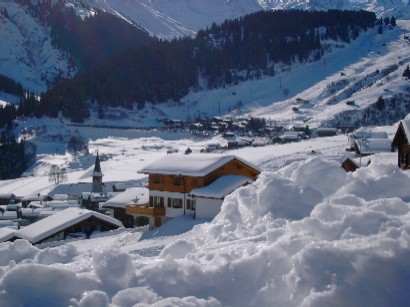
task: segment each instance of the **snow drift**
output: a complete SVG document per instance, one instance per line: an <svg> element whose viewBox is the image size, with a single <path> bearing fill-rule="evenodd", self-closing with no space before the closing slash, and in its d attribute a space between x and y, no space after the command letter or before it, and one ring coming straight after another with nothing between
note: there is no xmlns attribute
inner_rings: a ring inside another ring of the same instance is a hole
<svg viewBox="0 0 410 307"><path fill-rule="evenodd" d="M338 163L317 158L304 162L295 162L282 172L263 172L256 182L235 192L226 198L220 214L211 222L198 225L191 231L167 241L160 238L147 239L136 243L131 241L132 234L117 239L116 246L101 251L97 244L93 250L81 251L75 247L75 243L55 248L40 250L22 240L1 244L0 302L2 306L28 305L79 306L131 306L135 305L228 306L380 306L405 305L410 298L410 262L410 235L409 176L395 166L376 161L354 173L344 173ZM152 255L152 249L158 250L157 255ZM4 257L6 249L11 257Z"/></svg>

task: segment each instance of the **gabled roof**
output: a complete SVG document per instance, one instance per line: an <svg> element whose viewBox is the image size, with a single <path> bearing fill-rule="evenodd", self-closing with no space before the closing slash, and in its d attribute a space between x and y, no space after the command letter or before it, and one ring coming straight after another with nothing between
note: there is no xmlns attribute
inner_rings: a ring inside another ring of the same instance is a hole
<svg viewBox="0 0 410 307"><path fill-rule="evenodd" d="M17 237L28 240L32 243L36 243L63 230L87 219L92 216L100 220L110 223L119 227L123 227L123 224L118 220L103 214L97 212L84 209L74 208L67 208L30 225L23 228L16 232Z"/></svg>
<svg viewBox="0 0 410 307"><path fill-rule="evenodd" d="M104 208L124 208L128 205L135 204L145 204L149 203L149 191L147 188L139 187L135 187L133 188L129 188L110 199L103 203L101 207Z"/></svg>
<svg viewBox="0 0 410 307"><path fill-rule="evenodd" d="M406 120L402 120L400 123L402 126L405 132L405 134L406 138L410 137L410 119L404 119Z"/></svg>
<svg viewBox="0 0 410 307"><path fill-rule="evenodd" d="M224 197L232 192L236 189L248 183L252 183L254 181L244 176L232 175L227 175L219 178L210 184L204 187L193 189L190 194L195 197L215 198L220 199Z"/></svg>
<svg viewBox="0 0 410 307"><path fill-rule="evenodd" d="M392 142L392 146L396 147L401 141L400 138L401 139L404 137L405 142L408 144L410 143L409 141L410 135L410 119L406 119L401 121L400 120L399 126L396 132Z"/></svg>
<svg viewBox="0 0 410 307"><path fill-rule="evenodd" d="M64 183L60 184L53 189L50 193L50 195L60 194L71 195L75 195L79 197L80 197L83 192L90 192L92 189L92 183L86 182L81 182L77 183ZM107 190L107 186L103 185L103 189L102 193L105 193Z"/></svg>
<svg viewBox="0 0 410 307"><path fill-rule="evenodd" d="M356 141L357 146L359 150L362 154L372 154L380 152L391 152L391 141L388 139L381 139L372 138L368 139L364 139L363 141L359 140Z"/></svg>
<svg viewBox="0 0 410 307"><path fill-rule="evenodd" d="M13 229L9 227L3 227L1 228L0 229L0 242L4 242L9 240L14 237L17 230Z"/></svg>
<svg viewBox="0 0 410 307"><path fill-rule="evenodd" d="M237 160L252 168L260 173L260 169L252 164L236 156L232 155L204 154L198 154L184 155L172 154L164 157L147 166L140 170L141 173L152 174L178 175L196 177L202 177L207 175L224 165L233 160Z"/></svg>

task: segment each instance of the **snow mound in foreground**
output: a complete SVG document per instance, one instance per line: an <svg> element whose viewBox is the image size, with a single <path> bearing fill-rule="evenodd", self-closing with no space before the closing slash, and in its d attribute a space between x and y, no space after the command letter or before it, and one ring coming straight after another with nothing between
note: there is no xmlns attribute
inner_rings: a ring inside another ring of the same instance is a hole
<svg viewBox="0 0 410 307"><path fill-rule="evenodd" d="M283 174L264 172L254 184L241 188L226 198L220 214L211 222L195 226L193 230L180 236L163 247L160 239L157 246L152 246L157 241L148 239L135 244L135 250L161 248L159 255L147 258L138 253L128 253L126 244L116 249L80 253L76 250L63 247L40 251L36 247L28 248L18 241L0 246L20 260L10 263L3 259L0 284L0 306L37 304L59 306L131 306L135 305L228 306L405 306L410 298L410 207L407 201L410 197L410 178L395 166L375 163L352 174L341 172L339 163L318 159L305 162L297 162Z"/></svg>

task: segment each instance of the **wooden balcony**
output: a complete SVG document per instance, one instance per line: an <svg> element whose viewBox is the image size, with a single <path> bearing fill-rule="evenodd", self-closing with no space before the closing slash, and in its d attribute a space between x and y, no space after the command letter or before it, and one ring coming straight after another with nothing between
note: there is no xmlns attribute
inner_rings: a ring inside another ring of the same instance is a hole
<svg viewBox="0 0 410 307"><path fill-rule="evenodd" d="M141 206L126 206L126 213L132 215L151 216L165 216L165 208L158 208L140 205Z"/></svg>

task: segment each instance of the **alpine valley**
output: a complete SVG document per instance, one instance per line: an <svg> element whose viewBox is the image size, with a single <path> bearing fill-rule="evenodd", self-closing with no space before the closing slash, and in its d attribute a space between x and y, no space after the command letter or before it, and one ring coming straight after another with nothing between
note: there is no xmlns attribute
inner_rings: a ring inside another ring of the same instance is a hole
<svg viewBox="0 0 410 307"><path fill-rule="evenodd" d="M0 0L0 306L288 306L407 306L410 298L410 145L410 4L405 0L27 0Z"/></svg>

